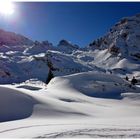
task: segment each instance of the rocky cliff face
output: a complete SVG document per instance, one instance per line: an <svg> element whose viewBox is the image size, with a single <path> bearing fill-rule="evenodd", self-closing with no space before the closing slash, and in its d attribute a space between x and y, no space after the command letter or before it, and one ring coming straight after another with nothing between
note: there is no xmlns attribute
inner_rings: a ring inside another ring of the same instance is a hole
<svg viewBox="0 0 140 140"><path fill-rule="evenodd" d="M138 14L138 15L130 17L127 17L120 20L120 22L116 23L105 36L101 38L96 40L89 44L88 48L93 50L98 49L102 49L100 50L107 49L108 49L109 53L116 56L120 55L122 57L128 57L134 59L140 60L140 14Z"/></svg>

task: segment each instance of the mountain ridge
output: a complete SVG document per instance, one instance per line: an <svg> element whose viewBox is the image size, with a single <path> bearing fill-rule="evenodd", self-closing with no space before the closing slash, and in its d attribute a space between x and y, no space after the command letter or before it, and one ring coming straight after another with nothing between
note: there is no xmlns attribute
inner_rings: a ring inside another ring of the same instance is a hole
<svg viewBox="0 0 140 140"><path fill-rule="evenodd" d="M59 42L57 46L55 46L51 43L47 41L43 41L41 42L37 41L33 41L21 35L13 33L0 30L0 41L2 42L0 46L0 82L3 83L22 82L29 79L33 78L37 78L40 80L45 81L49 70L47 63L48 58L52 64L54 68L53 72L55 76L60 76L72 74L82 72L93 71L97 71L103 73L107 73L116 74L123 77L127 75L140 77L140 71L139 73L140 65L140 45L139 47L140 41L140 14L134 15L136 16L122 18L119 22L114 25L107 34L100 38L90 43L87 47L83 48L71 43L64 39ZM4 45L4 41L6 42Z"/></svg>

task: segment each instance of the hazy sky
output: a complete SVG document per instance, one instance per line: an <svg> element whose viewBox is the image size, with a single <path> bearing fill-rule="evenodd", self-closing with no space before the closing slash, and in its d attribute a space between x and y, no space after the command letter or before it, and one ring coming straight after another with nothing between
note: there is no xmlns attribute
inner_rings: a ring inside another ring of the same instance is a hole
<svg viewBox="0 0 140 140"><path fill-rule="evenodd" d="M15 3L15 13L8 17L4 17L0 16L0 28L22 34L34 40L40 40L38 41L46 40L50 41L55 45L62 39L68 40L83 47L90 43L93 40L105 34L110 28L112 26L122 18L122 17L136 15L134 14L140 13L140 2L135 3L131 2L126 2L122 3L118 2L105 3L101 2L82 3L70 2L29 2L22 2L18 3Z"/></svg>

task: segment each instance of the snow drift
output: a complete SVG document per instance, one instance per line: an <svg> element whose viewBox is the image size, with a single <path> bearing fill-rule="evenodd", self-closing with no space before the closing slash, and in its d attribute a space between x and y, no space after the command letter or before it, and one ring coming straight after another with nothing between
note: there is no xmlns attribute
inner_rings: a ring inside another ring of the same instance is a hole
<svg viewBox="0 0 140 140"><path fill-rule="evenodd" d="M25 94L22 92L9 88L0 86L0 122L9 121L14 120L21 119L29 117L32 113L33 111L33 107L35 103L36 105L37 101L30 96L26 94Z"/></svg>
<svg viewBox="0 0 140 140"><path fill-rule="evenodd" d="M49 83L48 88L51 86L51 89L53 86L53 89L60 89L62 85L62 88L67 87L82 93L83 94L91 97L106 98L116 99L120 99L122 98L121 93L130 91L136 92L140 92L140 89L134 86L133 86L127 81L117 76L111 74L107 74L95 72L87 72L83 73L75 74L68 76L66 76L55 78Z"/></svg>
<svg viewBox="0 0 140 140"><path fill-rule="evenodd" d="M140 109L140 104L139 99L140 88L133 86L129 87L130 84L126 81L119 77L111 74L107 74L95 72L85 72L67 76L55 77L51 81L47 86L39 81L35 80L30 80L26 82L20 84L0 86L0 122L4 122L0 126L0 137L21 137L39 137L45 138L50 137L88 137L122 137L139 137L139 125L140 123L139 118L140 114L138 110ZM98 130L95 134L95 129ZM113 134L117 132L116 136ZM111 133L105 133L109 131ZM85 132L88 133L86 136Z"/></svg>

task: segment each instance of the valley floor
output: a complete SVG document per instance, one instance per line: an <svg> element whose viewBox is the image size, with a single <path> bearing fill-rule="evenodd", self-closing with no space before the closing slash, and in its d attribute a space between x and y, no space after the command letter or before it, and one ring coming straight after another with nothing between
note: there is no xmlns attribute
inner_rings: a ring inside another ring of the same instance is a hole
<svg viewBox="0 0 140 140"><path fill-rule="evenodd" d="M117 119L94 119L90 118L86 119L74 119L72 120L64 118L62 120L56 119L46 119L42 120L39 119L25 120L13 122L3 123L0 128L1 129L0 133L0 137L3 138L77 138L127 138L140 138L140 122L138 122L134 124L131 123L133 122L130 118L130 120L121 119L115 120ZM135 120L138 121L138 118ZM131 121L130 123L128 122Z"/></svg>
<svg viewBox="0 0 140 140"><path fill-rule="evenodd" d="M114 83L114 81L122 86L127 84L121 78L113 77L109 79L110 75L98 75L93 73L82 73L84 74L79 74L68 76L54 78L47 86L42 83L33 84L29 82L30 83L24 83L13 85L1 85L0 88L0 137L3 138L77 138L99 138L140 138L140 101L140 91L138 87L131 88L135 91L127 92L131 89L127 88L124 93L118 89L111 88ZM88 88L85 93L85 83L82 85L84 81L88 82ZM114 93L112 92L108 95L104 94L104 97L102 97L103 93L108 93L108 89L114 91ZM93 92L92 97L90 93L92 89L94 91L98 89L98 95ZM104 84L103 91L99 90L100 83ZM72 83L80 81L80 84L74 86ZM115 92L115 97L110 94L114 94ZM120 95L119 99L116 94ZM106 79L102 78L106 76ZM81 77L83 81L80 80Z"/></svg>

